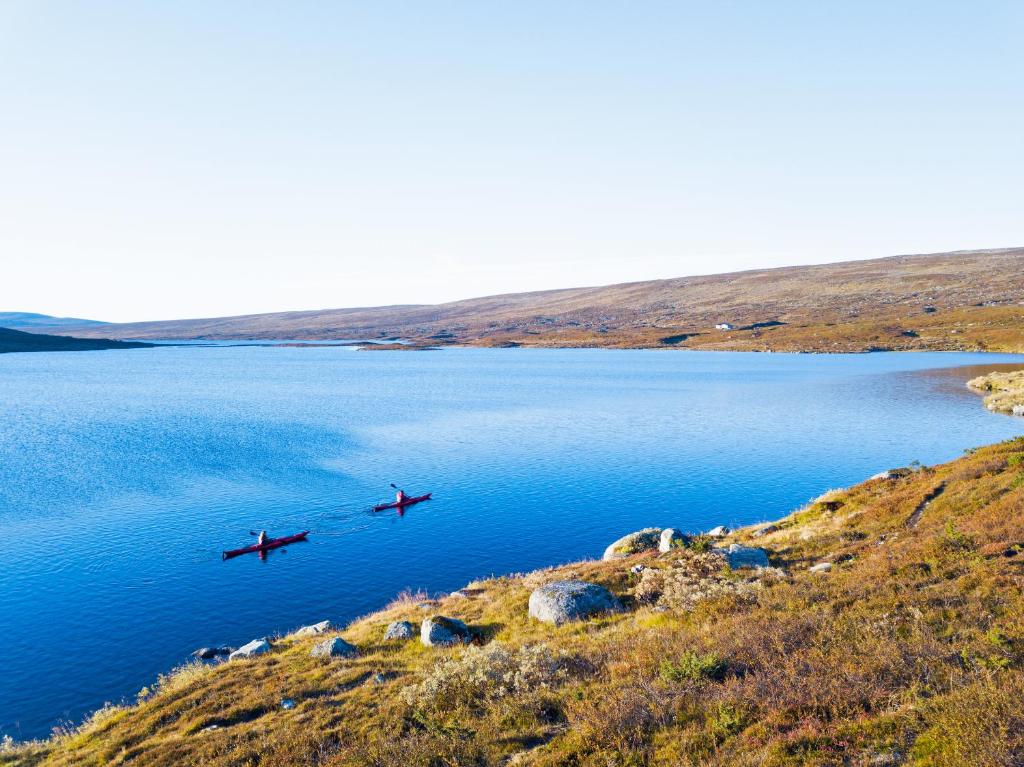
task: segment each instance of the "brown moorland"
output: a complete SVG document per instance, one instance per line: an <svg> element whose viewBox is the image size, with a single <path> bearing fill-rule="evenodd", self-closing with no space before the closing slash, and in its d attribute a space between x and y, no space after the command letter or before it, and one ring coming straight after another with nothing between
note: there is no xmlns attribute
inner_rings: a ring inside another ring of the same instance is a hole
<svg viewBox="0 0 1024 767"><path fill-rule="evenodd" d="M268 655L211 666L188 665L141 692L135 704L104 709L82 727L59 733L50 741L0 748L2 765L232 765L372 765L402 767L454 765L684 765L774 767L913 765L920 767L1011 767L1024 761L1024 458L1024 437L976 450L948 464L891 471L849 489L831 492L768 528L741 529L726 540L765 548L773 568L733 571L707 552L711 541L700 536L665 554L650 551L615 561L590 561L472 583L463 593L432 600L411 594L337 632L360 649L358 658L328 661L309 656L316 638L280 636ZM555 627L528 618L527 598L538 584L575 577L607 586L626 606L621 612ZM419 641L384 641L384 629L393 620L417 622L434 613L460 618L475 631L478 645L447 649L423 647Z"/></svg>
<svg viewBox="0 0 1024 767"><path fill-rule="evenodd" d="M1024 247L894 257L834 264L767 269L728 274L485 297L437 305L338 309L74 328L75 335L144 339L406 339L425 345L455 344L493 346L673 348L768 351L858 352L876 350L961 350L1024 351ZM725 322L732 330L714 329Z"/></svg>

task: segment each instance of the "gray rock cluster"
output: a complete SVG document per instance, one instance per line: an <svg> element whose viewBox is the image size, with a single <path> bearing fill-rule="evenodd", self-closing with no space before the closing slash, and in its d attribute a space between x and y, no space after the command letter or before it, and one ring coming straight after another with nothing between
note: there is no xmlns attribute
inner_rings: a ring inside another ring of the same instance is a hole
<svg viewBox="0 0 1024 767"><path fill-rule="evenodd" d="M739 544L733 544L715 550L724 556L731 569L754 568L764 568L769 566L767 552L762 548L744 546Z"/></svg>
<svg viewBox="0 0 1024 767"><path fill-rule="evenodd" d="M661 531L658 548L659 552L666 553L678 548L685 546L689 538L674 528L667 528Z"/></svg>
<svg viewBox="0 0 1024 767"><path fill-rule="evenodd" d="M318 643L311 649L310 656L314 658L351 658L358 655L358 649L353 645L338 636Z"/></svg>
<svg viewBox="0 0 1024 767"><path fill-rule="evenodd" d="M293 633L295 637L303 637L319 635L332 631L340 630L330 620L325 620L318 623L302 627Z"/></svg>
<svg viewBox="0 0 1024 767"><path fill-rule="evenodd" d="M603 560L611 560L623 558L644 551L658 549L662 532L661 528L647 528L624 536L608 546L603 555Z"/></svg>
<svg viewBox="0 0 1024 767"><path fill-rule="evenodd" d="M443 616L434 616L424 620L421 625L420 636L422 644L428 647L441 646L448 646L468 643L472 637L470 630L467 625L460 620Z"/></svg>
<svg viewBox="0 0 1024 767"><path fill-rule="evenodd" d="M598 614L621 610L621 604L608 590L599 585L580 581L560 581L541 586L532 592L529 599L529 615L540 621L557 625L572 621L584 619Z"/></svg>
<svg viewBox="0 0 1024 767"><path fill-rule="evenodd" d="M270 652L271 648L270 643L265 639L254 639L233 652L229 656L229 660L235 660L254 657L260 655Z"/></svg>
<svg viewBox="0 0 1024 767"><path fill-rule="evenodd" d="M405 621L396 621L387 626L384 636L384 640L411 640L415 635L416 628L411 622Z"/></svg>

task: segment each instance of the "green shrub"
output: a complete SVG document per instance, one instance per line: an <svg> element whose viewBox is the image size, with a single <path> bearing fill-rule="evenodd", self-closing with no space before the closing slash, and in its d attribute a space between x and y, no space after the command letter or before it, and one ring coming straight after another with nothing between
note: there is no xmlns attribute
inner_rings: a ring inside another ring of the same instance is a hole
<svg viewBox="0 0 1024 767"><path fill-rule="evenodd" d="M676 661L666 659L661 662L659 669L659 674L662 679L671 682L695 681L705 679L720 679L727 669L727 665L721 657L714 653L698 653L691 651L687 651Z"/></svg>

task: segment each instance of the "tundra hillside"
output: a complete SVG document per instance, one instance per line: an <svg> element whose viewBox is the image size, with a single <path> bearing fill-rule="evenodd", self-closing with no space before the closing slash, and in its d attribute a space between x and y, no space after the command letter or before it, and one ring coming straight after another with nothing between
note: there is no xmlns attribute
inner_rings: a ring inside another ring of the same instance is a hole
<svg viewBox="0 0 1024 767"><path fill-rule="evenodd" d="M424 345L449 344L507 346L667 348L837 352L884 350L959 350L1024 351L1024 247L897 257L817 266L806 266L480 298L438 305L340 309L74 328L75 335L146 339L365 339L402 338Z"/></svg>
<svg viewBox="0 0 1024 767"><path fill-rule="evenodd" d="M524 575L479 581L439 600L413 594L340 630L323 625L249 647L253 656L210 666L188 665L141 692L137 704L104 709L79 729L59 733L47 742L10 746L0 753L4 765L372 765L403 767L418 765L760 765L916 765L922 767L1010 767L1024 760L1024 437L974 451L948 464L889 471L849 489L831 492L782 520L714 538L648 529L610 546L604 561L581 562ZM431 639L455 638L452 646L426 646L419 634Z"/></svg>

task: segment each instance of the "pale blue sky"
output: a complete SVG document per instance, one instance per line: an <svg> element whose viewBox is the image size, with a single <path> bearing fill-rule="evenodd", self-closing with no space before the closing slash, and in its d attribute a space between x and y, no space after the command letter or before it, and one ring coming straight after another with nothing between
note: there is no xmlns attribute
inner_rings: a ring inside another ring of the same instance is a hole
<svg viewBox="0 0 1024 767"><path fill-rule="evenodd" d="M0 0L0 308L123 321L386 303L431 302L487 294L918 252L1024 244L1024 4L1017 2L465 2L192 2Z"/></svg>

